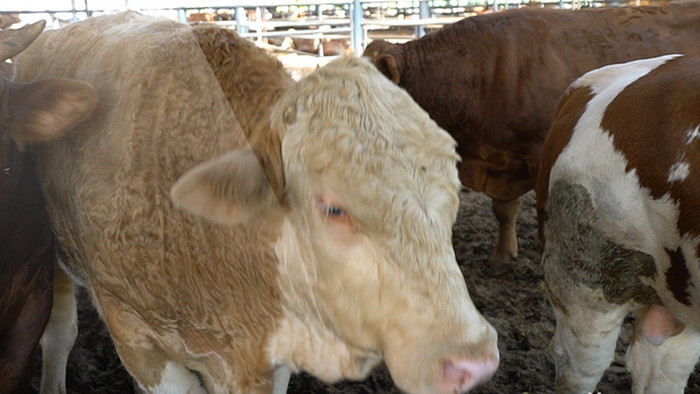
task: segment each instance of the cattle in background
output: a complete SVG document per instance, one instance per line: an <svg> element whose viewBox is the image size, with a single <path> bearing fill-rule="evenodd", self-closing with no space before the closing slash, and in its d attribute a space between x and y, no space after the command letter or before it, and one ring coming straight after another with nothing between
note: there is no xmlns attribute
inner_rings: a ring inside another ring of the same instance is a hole
<svg viewBox="0 0 700 394"><path fill-rule="evenodd" d="M634 337L627 354L627 368L632 373L634 393L682 393L688 378L700 356L700 274L699 270L700 196L700 58L667 55L598 69L583 76L573 84L561 103L543 146L541 169L536 188L538 214L543 245L543 270L557 321L553 344L557 392L576 393L592 392L614 356L615 346L623 320L629 313L643 308L637 316Z"/></svg>
<svg viewBox="0 0 700 394"><path fill-rule="evenodd" d="M235 20L235 13L230 10L226 9L219 9L214 12L199 12L191 13L187 15L187 22L191 24L211 22L220 21L230 21Z"/></svg>
<svg viewBox="0 0 700 394"><path fill-rule="evenodd" d="M17 13L0 13L0 29L6 29L13 25L13 24L18 23L21 21ZM6 61L11 57L9 56L0 60L0 78L11 79L13 74L13 68L11 63Z"/></svg>
<svg viewBox="0 0 700 394"><path fill-rule="evenodd" d="M411 97L382 76L365 58L342 57L295 84L278 61L231 31L214 25L189 26L164 19L151 19L131 12L85 20L43 35L17 60L17 80L30 81L51 76L81 78L94 84L101 102L93 116L58 140L37 147L37 165L53 225L60 242L62 261L86 285L110 332L122 363L148 392L268 392L285 388L289 370L305 370L324 380L361 379L384 357L397 386L414 393L451 393L468 389L492 376L499 362L495 330L473 306L452 249L451 232L457 211L459 186L455 141L412 101ZM173 207L169 191L184 173L173 191L174 201L188 211ZM189 212L229 225L211 224Z"/></svg>
<svg viewBox="0 0 700 394"><path fill-rule="evenodd" d="M19 14L16 13L0 12L0 29L8 29L14 24L21 22L21 19L19 18Z"/></svg>
<svg viewBox="0 0 700 394"><path fill-rule="evenodd" d="M345 39L331 38L309 38L293 36L289 38L292 42L291 47L296 50L304 52L317 54L321 56L337 56L351 52L349 40Z"/></svg>
<svg viewBox="0 0 700 394"><path fill-rule="evenodd" d="M575 11L529 8L507 11L465 19L421 38L401 45L393 45L383 41L373 41L364 51L382 72L410 93L438 124L452 134L458 143L458 152L462 157L460 176L463 184L492 198L494 211L500 227L496 249L492 260L498 270L517 253L516 219L520 196L532 189L536 180L542 143L551 123L558 103L568 85L587 71L604 65L672 53L700 54L700 2L659 6L580 10Z"/></svg>
<svg viewBox="0 0 700 394"><path fill-rule="evenodd" d="M54 241L40 188L31 158L23 151L29 143L55 138L86 116L94 106L95 92L90 86L82 82L66 80L46 80L28 84L16 84L2 77L0 84L0 202L0 393L25 393L29 391L29 379L34 354L51 312L55 256ZM17 30L0 31L0 61L9 58L27 47L44 30L45 22L40 21Z"/></svg>
<svg viewBox="0 0 700 394"><path fill-rule="evenodd" d="M187 17L187 22L190 23L200 23L213 22L215 21L214 14L212 13L203 13L199 12L201 13L190 13Z"/></svg>
<svg viewBox="0 0 700 394"><path fill-rule="evenodd" d="M226 9L220 9L215 12L214 16L214 20L217 21L230 21L235 20L235 13L230 10Z"/></svg>

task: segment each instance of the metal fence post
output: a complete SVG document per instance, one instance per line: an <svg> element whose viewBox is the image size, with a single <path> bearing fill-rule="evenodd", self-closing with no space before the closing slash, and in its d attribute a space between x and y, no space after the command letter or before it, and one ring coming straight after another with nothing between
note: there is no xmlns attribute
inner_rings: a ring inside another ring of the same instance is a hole
<svg viewBox="0 0 700 394"><path fill-rule="evenodd" d="M419 18L422 19L426 19L430 17L430 7L428 1L420 1L419 4ZM416 32L417 38L423 37L426 33L424 25L418 25L417 28Z"/></svg>
<svg viewBox="0 0 700 394"><path fill-rule="evenodd" d="M351 18L352 33L351 34L351 44L354 51L361 52L363 49L363 30L362 26L363 12L362 6L360 0L353 0Z"/></svg>
<svg viewBox="0 0 700 394"><path fill-rule="evenodd" d="M182 8L178 8L177 12L178 14L178 20L183 23L187 23L187 20L186 9Z"/></svg>
<svg viewBox="0 0 700 394"><path fill-rule="evenodd" d="M236 29L239 34L243 34L247 33L249 29L248 28L245 24L247 19L246 10L242 7L236 7L235 12Z"/></svg>

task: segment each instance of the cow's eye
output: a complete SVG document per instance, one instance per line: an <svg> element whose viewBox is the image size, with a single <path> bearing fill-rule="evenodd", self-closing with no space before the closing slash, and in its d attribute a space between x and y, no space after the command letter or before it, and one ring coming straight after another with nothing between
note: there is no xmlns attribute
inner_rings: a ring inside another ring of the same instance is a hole
<svg viewBox="0 0 700 394"><path fill-rule="evenodd" d="M335 217L344 217L346 214L345 210L339 207L331 205L327 205L323 203L321 203L322 210L323 212L326 216Z"/></svg>

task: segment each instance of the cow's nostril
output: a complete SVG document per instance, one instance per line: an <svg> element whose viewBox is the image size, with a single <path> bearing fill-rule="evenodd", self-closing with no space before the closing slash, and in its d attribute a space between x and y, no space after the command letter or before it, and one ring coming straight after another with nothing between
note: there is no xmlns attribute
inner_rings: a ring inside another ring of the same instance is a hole
<svg viewBox="0 0 700 394"><path fill-rule="evenodd" d="M495 372L498 366L498 355L496 357L483 360L460 360L454 359L446 360L443 365L443 383L444 387L453 388L455 392L460 393L468 391L480 383L489 379Z"/></svg>

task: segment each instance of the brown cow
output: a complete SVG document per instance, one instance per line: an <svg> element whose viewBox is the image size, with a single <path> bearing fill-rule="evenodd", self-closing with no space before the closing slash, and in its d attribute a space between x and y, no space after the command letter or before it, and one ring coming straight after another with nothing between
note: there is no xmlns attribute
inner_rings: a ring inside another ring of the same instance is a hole
<svg viewBox="0 0 700 394"><path fill-rule="evenodd" d="M552 345L556 367L556 392L577 393L595 392L595 386L613 359L621 325L628 314L643 307L637 318L635 336L627 353L627 368L632 373L634 393L682 393L688 378L700 356L700 132L700 58L669 55L601 68L586 74L575 82L561 104L543 146L541 169L536 187L538 213L543 244L543 270L557 322Z"/></svg>
<svg viewBox="0 0 700 394"><path fill-rule="evenodd" d="M700 54L700 2L659 6L581 10L575 11L527 8L468 18L419 39L397 46L378 40L370 43L365 52L382 72L410 93L438 124L452 134L458 142L458 151L463 159L459 169L463 185L485 193L493 199L493 209L501 226L493 261L497 267L517 254L516 217L520 196L533 188L537 173L542 143L553 118L556 106L567 86L586 71L608 64L671 53Z"/></svg>
<svg viewBox="0 0 700 394"><path fill-rule="evenodd" d="M187 16L187 22L190 23L196 24L197 23L203 23L214 22L215 20L214 14L210 13L205 13L200 12L196 13L192 13L188 15Z"/></svg>
<svg viewBox="0 0 700 394"><path fill-rule="evenodd" d="M4 78L0 78L0 177L0 393L26 393L29 389L29 375L35 351L50 315L52 304L54 267L56 252L43 198L31 158L23 149L28 143L55 138L86 116L94 107L96 95L90 86L82 82L66 80L46 80L29 84L16 84ZM43 30L46 22L40 21L17 30L0 31L0 61L15 55L29 45Z"/></svg>
<svg viewBox="0 0 700 394"><path fill-rule="evenodd" d="M94 85L101 102L94 115L59 139L37 147L37 167L66 267L87 287L110 332L122 362L144 390L156 393L257 393L286 388L284 370L307 371L326 381L364 378L383 357L397 385L412 393L451 393L464 391L490 378L499 363L495 329L474 308L455 258L450 236L459 203L455 143L405 92L383 77L367 59L348 56L333 61L296 84L278 61L231 31L214 25L191 26L129 12L87 19L44 34L16 60L17 80L29 81L50 76L83 78ZM228 225L213 224L191 213Z"/></svg>
<svg viewBox="0 0 700 394"><path fill-rule="evenodd" d="M317 38L291 37L292 45L293 49L304 52L318 54L324 56L337 56L351 52L349 40L345 39Z"/></svg>

